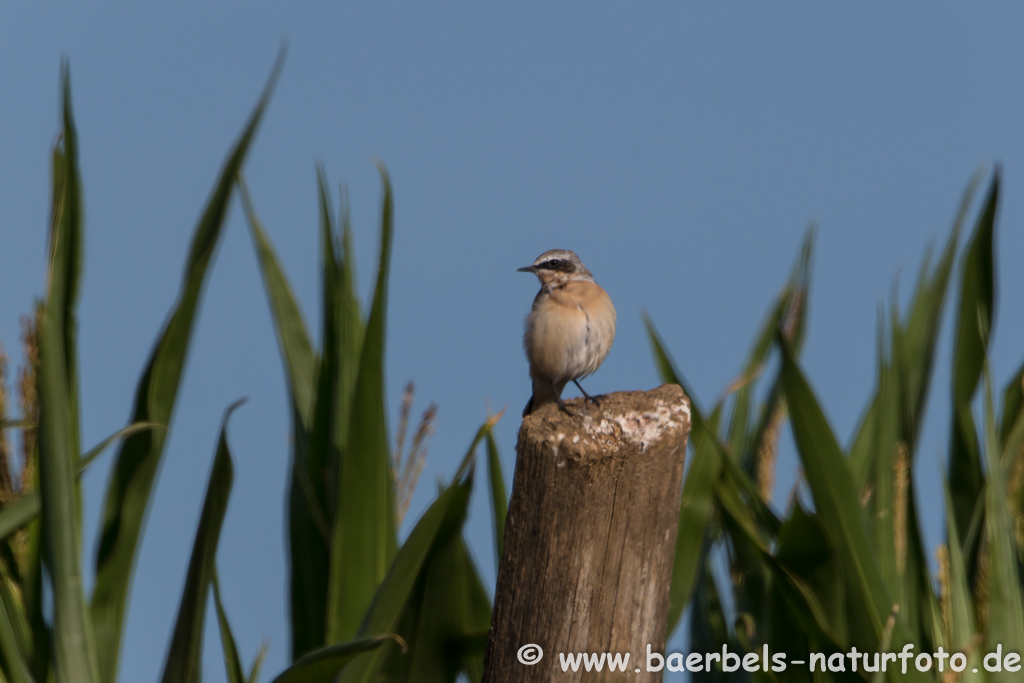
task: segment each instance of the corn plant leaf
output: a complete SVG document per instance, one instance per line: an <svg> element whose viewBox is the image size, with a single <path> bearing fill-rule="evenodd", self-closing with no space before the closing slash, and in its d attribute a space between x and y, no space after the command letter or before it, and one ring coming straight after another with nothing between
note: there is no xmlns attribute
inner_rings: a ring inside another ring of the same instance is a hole
<svg viewBox="0 0 1024 683"><path fill-rule="evenodd" d="M1022 424L1021 419L1024 414L1024 362L1006 384L1003 391L1002 410L999 426L999 439L1005 450L1011 439L1012 434L1016 426ZM1011 457L1018 454L1010 452Z"/></svg>
<svg viewBox="0 0 1024 683"><path fill-rule="evenodd" d="M360 627L358 637L399 632L399 625L409 621L405 617L410 608L414 610L419 606L412 599L417 585L421 585L429 559L434 552L456 534L460 533L466 514L473 481L473 461L477 447L493 425L488 421L478 430L451 483L439 495L420 519L400 549L386 577L377 591ZM381 670L393 668L391 662L397 655L396 644L388 644L381 649L359 658L343 671L338 683L366 683L376 678Z"/></svg>
<svg viewBox="0 0 1024 683"><path fill-rule="evenodd" d="M14 503L0 510L0 539L3 539L38 517L41 507L41 498L38 490L30 490L20 496ZM150 423L137 423L126 427L104 440L81 457L79 463L77 477L81 478L90 464L111 444L116 440L147 429L157 428L161 426Z"/></svg>
<svg viewBox="0 0 1024 683"><path fill-rule="evenodd" d="M423 592L413 639L409 639L409 683L432 683L444 681L455 681L460 671L482 672L482 652L469 654L465 648L468 638L474 634L487 631L490 625L490 608L489 601L479 610L480 604L474 605L473 589L481 586L461 534L456 532L446 540L439 539L423 572ZM466 662L467 658L474 658L478 660L475 664Z"/></svg>
<svg viewBox="0 0 1024 683"><path fill-rule="evenodd" d="M264 231L244 182L240 179L239 186L271 311L288 387L292 428L292 452L288 500L289 576L292 659L323 644L324 638L328 562L326 496L314 483L324 481L315 471L325 465L313 462L313 432L316 419L319 369L306 324L274 249ZM321 243L324 278L332 277L335 266L333 249ZM326 402L319 411L330 408ZM324 331L333 330L332 326L324 326ZM323 438L318 455L323 453ZM329 230L323 240L330 238Z"/></svg>
<svg viewBox="0 0 1024 683"><path fill-rule="evenodd" d="M989 477L985 488L985 520L988 557L988 615L986 637L987 652L994 652L999 644L1007 652L1021 653L1024 649L1024 597L1021 584L1014 521L1009 510L1006 491L1007 476L1000 461L991 384L986 364L984 371L985 378L984 426L985 432L984 449ZM1019 681L1019 674L1004 670L989 677L993 683Z"/></svg>
<svg viewBox="0 0 1024 683"><path fill-rule="evenodd" d="M492 433L488 432L486 440L488 459L489 488L494 536L496 562L495 567L500 565L503 550L505 521L507 516L508 500L498 449Z"/></svg>
<svg viewBox="0 0 1024 683"><path fill-rule="evenodd" d="M949 612L949 650L963 652L968 655L968 664L962 675L963 683L978 683L984 680L983 675L978 672L982 669L978 648L970 645L976 631L972 592L968 583L967 574L960 542L954 518L951 513L952 503L948 484L943 477L943 490L946 512L946 531L948 559L948 594L946 598Z"/></svg>
<svg viewBox="0 0 1024 683"><path fill-rule="evenodd" d="M877 334L877 418L875 423L874 452L874 467L868 480L873 492L868 505L868 526L873 554L877 562L883 583L888 589L891 600L903 606L902 583L897 564L895 530L895 471L898 443L898 433L902 414L899 390L898 354L894 349L886 348L887 331L884 310L880 307Z"/></svg>
<svg viewBox="0 0 1024 683"><path fill-rule="evenodd" d="M72 110L69 65L65 61L62 66L62 117L63 121L62 146L55 149L54 160L57 191L54 195L53 222L51 229L50 256L54 258L59 247L61 254L59 266L63 271L59 284L62 290L59 298L61 305L59 310L52 311L52 315L60 315L63 337L61 341L67 387L71 457L76 458L80 452L79 431L77 353L77 318L76 311L83 259L83 216L81 183L78 160L78 138Z"/></svg>
<svg viewBox="0 0 1024 683"><path fill-rule="evenodd" d="M280 352L284 364L290 398L302 420L302 426L307 430L311 428L317 362L304 318L272 245L264 230L244 181L239 179L240 194L257 255L257 259L271 311Z"/></svg>
<svg viewBox="0 0 1024 683"><path fill-rule="evenodd" d="M775 304L765 316L747 358L742 377L735 391L727 441L731 451L748 471L753 471L758 448L771 420L781 392L774 385L768 395L769 399L754 429L748 428L751 418L751 403L754 397L754 381L763 370L773 348L776 331L781 327L787 328L792 334L791 344L797 349L801 348L806 324L810 282L810 270L815 230L812 226L806 232L800 251L785 285Z"/></svg>
<svg viewBox="0 0 1024 683"><path fill-rule="evenodd" d="M690 398L691 422L690 440L693 445L693 460L688 470L683 485L672 577L670 587L670 607L668 617L666 638L672 635L680 620L698 579L698 571L703 563L706 527L713 510L713 486L718 477L721 466L720 449L716 448L714 432L708 429L693 396L687 389L651 319L645 313L644 321L661 380L666 383L679 385Z"/></svg>
<svg viewBox="0 0 1024 683"><path fill-rule="evenodd" d="M471 486L468 482L450 487L438 497L417 524L400 550L390 571L374 597L373 602L360 629L359 637L394 632L397 627L415 583L420 576L430 554L434 548L460 529L465 516ZM366 682L374 679L375 672L383 663L385 657L394 656L394 643L358 659L342 673L339 683Z"/></svg>
<svg viewBox="0 0 1024 683"><path fill-rule="evenodd" d="M799 456L815 503L815 509L834 543L846 580L850 610L851 642L861 648L876 648L882 639L885 617L891 612L892 604L878 566L874 560L863 523L858 499L846 461L823 412L786 342L780 335L779 343L782 354L782 376L790 412L790 421ZM893 646L898 650L910 640L907 631L898 620L892 635ZM910 670L903 680L920 681L926 680L922 673Z"/></svg>
<svg viewBox="0 0 1024 683"><path fill-rule="evenodd" d="M393 488L384 399L384 351L388 276L393 228L393 200L389 178L384 168L380 167L383 186L380 251L375 290L362 345L350 416L349 428L338 468L337 502L331 547L331 569L328 592L328 641L333 642L348 640L355 636L375 592L387 573L397 545Z"/></svg>
<svg viewBox="0 0 1024 683"><path fill-rule="evenodd" d="M273 679L272 683L330 683L346 665L361 654L378 649L386 643L394 641L392 636L378 636L319 648L309 652L299 658L287 669Z"/></svg>
<svg viewBox="0 0 1024 683"><path fill-rule="evenodd" d="M349 204L347 192L342 191L340 197L340 216L341 230L339 264L336 282L335 311L338 366L337 418L335 425L334 439L338 448L343 451L348 444L351 412L357 381L361 366L361 357L366 326L361 316L361 309L356 288L356 262L352 239L352 229ZM320 188L325 202L327 197L326 180ZM390 191L389 184L384 190Z"/></svg>
<svg viewBox="0 0 1024 683"><path fill-rule="evenodd" d="M53 655L57 680L99 681L95 647L85 599L81 569L80 511L75 479L77 424L76 405L71 396L76 389L69 380L69 360L67 354L68 331L65 327L69 315L73 317L75 281L77 275L80 243L77 202L68 195L77 192L77 171L76 138L71 111L69 74L65 63L62 74L64 110L64 188L51 233L47 291L40 332L40 364L38 385L40 409L39 440L39 484L44 532L53 596Z"/></svg>
<svg viewBox="0 0 1024 683"><path fill-rule="evenodd" d="M231 413L244 401L239 401L226 410L222 423L217 447L186 575L185 583L162 679L162 683L199 683L205 616L211 584L214 580L217 545L229 501L234 476L232 459L227 439L227 423Z"/></svg>
<svg viewBox="0 0 1024 683"><path fill-rule="evenodd" d="M918 281L903 328L900 363L902 368L902 390L907 424L902 431L912 457L916 454L916 445L924 415L924 411L934 365L934 357L946 294L960 236L977 188L983 176L979 169L970 180L963 194L951 232L938 263L933 271L929 270L927 257L920 270Z"/></svg>
<svg viewBox="0 0 1024 683"><path fill-rule="evenodd" d="M217 616L226 672L228 683L246 683L234 636L223 603L220 588L218 573L215 567L212 578L212 585L215 607Z"/></svg>
<svg viewBox="0 0 1024 683"><path fill-rule="evenodd" d="M95 583L91 604L92 621L96 636L100 678L105 681L116 680L120 648L128 598L139 542L166 439L165 430L150 430L132 435L123 441L118 451L108 484L103 506L101 529L95 561ZM279 74L283 57L282 53L248 123L229 154L193 236L180 293L137 385L132 422L153 422L169 426L208 269L225 222L231 192Z"/></svg>
<svg viewBox="0 0 1024 683"><path fill-rule="evenodd" d="M948 475L953 503L953 512L961 539L967 540L971 518L982 492L984 478L979 441L971 409L971 403L980 382L993 321L995 294L993 239L1000 184L1000 172L997 167L970 241L962 260L960 297L955 329L952 394L953 403L948 464ZM975 566L976 546L964 546L964 552L971 566Z"/></svg>
<svg viewBox="0 0 1024 683"><path fill-rule="evenodd" d="M19 644L13 617L10 613L10 604L5 594L4 600L0 600L0 654L3 658L4 666L2 673L10 683L33 683L34 679L23 653L23 647ZM3 580L6 586L7 576Z"/></svg>
<svg viewBox="0 0 1024 683"><path fill-rule="evenodd" d="M258 683L265 658L269 648L268 642L264 642L257 652L250 667L248 676L246 679L246 683Z"/></svg>

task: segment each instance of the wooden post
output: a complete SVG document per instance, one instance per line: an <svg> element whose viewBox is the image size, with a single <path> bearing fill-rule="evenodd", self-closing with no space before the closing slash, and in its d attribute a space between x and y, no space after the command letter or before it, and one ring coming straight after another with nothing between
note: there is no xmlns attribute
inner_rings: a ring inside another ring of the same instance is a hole
<svg viewBox="0 0 1024 683"><path fill-rule="evenodd" d="M549 404L524 419L518 436L517 458L483 678L486 683L598 680L661 681L661 673L646 671L647 645L655 652L663 653L687 438L690 427L689 401L678 385L666 385L647 392L621 392L599 397L599 407L578 399L566 402L570 415ZM559 653L630 653L626 673L586 673L582 664L577 672L562 670Z"/></svg>

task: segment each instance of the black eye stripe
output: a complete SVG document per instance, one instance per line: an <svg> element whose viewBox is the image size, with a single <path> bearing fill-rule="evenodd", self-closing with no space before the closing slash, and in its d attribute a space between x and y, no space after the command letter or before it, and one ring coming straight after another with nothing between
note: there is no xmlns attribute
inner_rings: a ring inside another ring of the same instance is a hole
<svg viewBox="0 0 1024 683"><path fill-rule="evenodd" d="M573 265L569 260L563 259L550 259L540 264L538 267L545 270L568 272L572 271L574 269Z"/></svg>

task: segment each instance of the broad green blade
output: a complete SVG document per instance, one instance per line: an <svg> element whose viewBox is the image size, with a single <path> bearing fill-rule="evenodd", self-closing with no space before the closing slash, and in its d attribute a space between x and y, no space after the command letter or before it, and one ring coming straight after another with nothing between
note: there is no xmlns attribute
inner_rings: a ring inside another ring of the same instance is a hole
<svg viewBox="0 0 1024 683"><path fill-rule="evenodd" d="M993 239L1000 184L1000 172L998 167L993 176L988 194L962 262L959 308L955 325L952 396L953 400L948 475L953 503L953 512L960 537L966 540L973 511L982 493L984 479L979 441L971 409L971 404L981 378L993 322L995 289ZM976 565L977 548L964 546L964 552L971 567Z"/></svg>
<svg viewBox="0 0 1024 683"><path fill-rule="evenodd" d="M815 509L833 541L846 577L851 619L851 642L861 648L874 650L882 638L885 620L893 605L869 545L856 492L845 459L815 396L795 361L786 341L780 338L779 342L782 353L782 373L793 433L806 478L815 502ZM895 649L901 649L910 638L906 630L898 620L891 640ZM924 681L926 677L915 670L903 678L910 681Z"/></svg>
<svg viewBox="0 0 1024 683"><path fill-rule="evenodd" d="M62 69L62 115L63 119L60 208L53 211L59 222L51 232L50 254L52 258L58 246L55 242L63 242L59 247L62 253L61 266L64 272L61 283L62 291L62 310L53 313L62 317L63 337L62 341L67 387L71 455L75 458L80 453L79 430L77 351L77 318L76 311L83 261L83 215L81 182L78 164L78 140L71 102L69 65L65 62ZM80 493L76 490L78 508L81 515Z"/></svg>
<svg viewBox="0 0 1024 683"><path fill-rule="evenodd" d="M893 602L903 605L902 582L897 560L896 537L896 490L895 485L899 427L902 414L899 390L899 369L896 365L898 354L894 349L887 353L885 341L887 334L884 312L880 307L877 335L877 401L874 465L868 480L873 492L868 505L870 534L873 554L878 564L882 580L887 589L889 597ZM899 617L906 617L904 609Z"/></svg>
<svg viewBox="0 0 1024 683"><path fill-rule="evenodd" d="M246 679L243 673L235 639L233 635L227 615L223 605L218 576L215 566L212 578L212 585L215 604L228 683L246 683Z"/></svg>
<svg viewBox="0 0 1024 683"><path fill-rule="evenodd" d="M1003 392L1002 411L999 426L999 440L1005 450L1016 426L1021 423L1021 419L1024 414L1024 362L1005 385ZM1019 455L1011 450L1010 458Z"/></svg>
<svg viewBox="0 0 1024 683"><path fill-rule="evenodd" d="M41 509L41 498L38 490L31 490L21 495L13 504L0 510L0 540L21 528L37 517ZM80 458L77 477L81 478L90 464L111 444L118 439L148 429L161 427L150 423L132 424L110 436L85 454Z"/></svg>
<svg viewBox="0 0 1024 683"><path fill-rule="evenodd" d="M707 524L713 512L714 485L719 473L721 458L708 437L696 442L692 462L683 485L679 520L676 538L673 570L670 587L670 607L668 616L666 638L673 633L690 599L701 561Z"/></svg>
<svg viewBox="0 0 1024 683"><path fill-rule="evenodd" d="M670 636L676 628L696 583L699 569L704 564L705 530L713 508L712 504L713 486L724 458L713 429L708 428L692 394L686 388L650 318L645 313L644 321L662 382L680 385L690 398L691 420L690 441L693 445L694 460L688 471L683 486L672 580L670 586L670 605L666 637Z"/></svg>
<svg viewBox="0 0 1024 683"><path fill-rule="evenodd" d="M988 616L985 642L988 652L994 652L999 644L1005 652L1024 653L1024 597L1021 584L1014 521L1009 510L1006 491L1007 476L1000 463L991 384L986 364L984 387L985 403L984 408L986 465L989 477L984 488L986 504L985 514L988 560ZM989 679L994 683L1020 681L1020 674L1004 671L992 674Z"/></svg>
<svg viewBox="0 0 1024 683"><path fill-rule="evenodd" d="M852 476L855 490L859 493L865 491L871 468L874 464L875 448L874 438L877 432L878 406L879 399L876 390L867 406L859 422L849 449L849 455L847 462Z"/></svg>
<svg viewBox="0 0 1024 683"><path fill-rule="evenodd" d="M334 680L338 673L351 661L360 654L378 649L384 644L394 640L389 636L363 639L316 649L304 655L294 662L289 668L273 679L272 683L328 683Z"/></svg>
<svg viewBox="0 0 1024 683"><path fill-rule="evenodd" d="M352 229L347 192L342 191L340 196L341 248L336 286L338 290L335 298L337 335L338 370L340 374L338 381L337 412L338 418L335 425L335 443L342 449L348 444L351 412L356 384L360 370L365 328L356 287L356 264L355 253L352 243ZM325 185L321 188L325 199L327 190Z"/></svg>
<svg viewBox="0 0 1024 683"><path fill-rule="evenodd" d="M482 588L460 532L456 533L432 552L425 574L422 600L418 613L419 617L415 632L408 641L410 646L408 683L433 683L454 682L460 672L468 668L473 673L478 671L482 674L483 652L471 653L466 651L467 644L474 635L488 632L491 614L489 600L481 611L473 599L474 588Z"/></svg>
<svg viewBox="0 0 1024 683"><path fill-rule="evenodd" d="M359 630L359 636L396 633L405 615L416 585L422 579L427 560L435 550L461 531L466 516L473 475L472 463L476 447L493 425L490 420L479 429L451 484L441 493L420 519L398 552L388 573L376 594ZM344 671L338 683L366 683L374 679L394 654L394 647L390 645L380 650L360 658Z"/></svg>
<svg viewBox="0 0 1024 683"><path fill-rule="evenodd" d="M290 616L292 659L323 644L324 638L328 564L326 495L317 493L316 481L323 482L323 477L315 477L310 453L317 391L318 364L302 314L274 250L264 232L244 183L240 182L240 188L274 322L280 352L285 368L291 406L292 430L292 452L288 503ZM325 277L334 270L334 253L322 244ZM325 331L334 327L323 326Z"/></svg>
<svg viewBox="0 0 1024 683"><path fill-rule="evenodd" d="M165 430L152 430L131 435L120 445L103 504L102 525L96 556L96 576L91 605L92 622L96 637L100 679L104 681L116 680L127 603L139 542L166 439ZM228 157L193 236L180 293L137 385L132 422L153 422L166 425L170 423L208 269L225 221L231 192L279 74L283 57L282 53L247 125Z"/></svg>
<svg viewBox="0 0 1024 683"><path fill-rule="evenodd" d="M734 545L740 542L748 544L759 555L758 560L771 575L773 586L785 595L799 622L799 630L818 639L821 645L831 648L843 647L846 641L845 595L830 540L818 520L805 514L799 505L795 506L793 514L781 527L777 555L772 554L767 543L734 488L721 482L715 489ZM752 567L744 567L748 574ZM760 608L759 604L750 607Z"/></svg>
<svg viewBox="0 0 1024 683"><path fill-rule="evenodd" d="M499 567L503 551L505 521L507 516L508 500L497 446L492 433L488 432L486 439L488 458L489 488L491 503L492 520L494 529L494 537L496 562L495 567Z"/></svg>
<svg viewBox="0 0 1024 683"><path fill-rule="evenodd" d="M382 210L380 256L373 299L362 345L347 437L341 456L331 551L331 572L329 581L328 642L338 642L354 638L375 592L388 571L397 543L394 509L394 497L384 397L384 352L388 278L393 228L393 202L390 181L384 168L380 167L384 193Z"/></svg>
<svg viewBox="0 0 1024 683"><path fill-rule="evenodd" d="M337 487L328 485L338 477L340 455L335 437L338 423L347 418L339 412L339 382L337 328L338 255L331 208L322 169L318 169L322 305L321 312L321 356L318 371L312 423L307 449L299 449L301 442L297 437L292 481L301 485L292 495L292 564L293 658L326 643L342 641L328 636L330 613L330 545ZM307 515L315 526L303 530Z"/></svg>
<svg viewBox="0 0 1024 683"><path fill-rule="evenodd" d="M908 424L903 433L913 458L916 453L916 443L924 415L924 411L934 365L934 353L938 338L946 294L961 232L977 187L983 176L980 170L971 178L963 195L951 233L938 264L930 275L927 258L921 269L916 289L911 302L904 329L901 355L904 401Z"/></svg>
<svg viewBox="0 0 1024 683"><path fill-rule="evenodd" d="M949 649L953 652L964 652L968 657L968 665L962 674L964 683L977 683L984 680L983 674L973 672L982 669L978 648L972 646L971 642L977 632L975 622L975 612L972 592L968 582L966 568L956 525L951 513L952 505L948 484L943 477L943 489L946 514L947 547L948 557L948 602L947 608L949 615Z"/></svg>
<svg viewBox="0 0 1024 683"><path fill-rule="evenodd" d="M779 392L773 389L768 395L772 398L754 428L749 428L755 380L763 370L773 348L775 335L780 328L788 329L792 334L794 348L800 348L806 323L810 282L810 269L815 230L812 225L806 232L801 249L787 281L775 304L764 318L743 370L743 379L735 392L727 442L732 453L741 460L743 467L751 471L757 464L755 460L760 440L772 417Z"/></svg>
<svg viewBox="0 0 1024 683"><path fill-rule="evenodd" d="M317 362L304 318L272 245L265 234L244 181L240 179L239 186L243 206L250 228L264 285L270 306L281 357L284 362L290 397L302 419L302 424L306 430L311 428Z"/></svg>
<svg viewBox="0 0 1024 683"><path fill-rule="evenodd" d="M234 473L226 431L228 418L244 400L235 403L225 411L211 473L187 571L183 593L179 606L174 630L162 678L162 683L201 683L200 667L206 611L211 584L214 578L217 546L231 491Z"/></svg>
<svg viewBox="0 0 1024 683"><path fill-rule="evenodd" d="M46 300L40 332L40 371L38 387L40 407L39 444L39 489L41 493L42 518L53 597L53 657L57 680L99 682L95 647L83 590L79 503L74 475L77 456L76 402L71 398L75 387L70 385L66 344L69 332L65 328L68 312L73 316L75 280L77 276L76 249L79 213L69 207L78 203L69 198L69 176L77 176L74 130L70 112L69 79L66 64L63 70L65 133L64 164L65 185L58 219L53 224Z"/></svg>
<svg viewBox="0 0 1024 683"><path fill-rule="evenodd" d="M695 395L690 389L669 354L663 341L650 318L645 312L643 317L649 340L661 380L665 383L679 385L690 400L692 438L698 437L705 427L705 421L702 412L697 404Z"/></svg>
<svg viewBox="0 0 1024 683"><path fill-rule="evenodd" d="M24 645L20 644L14 617L11 613L12 608L17 608L12 602L12 596L7 585L9 578L4 570L4 575L0 580L4 584L1 589L4 593L3 598L0 602L0 651L4 664L2 674L12 683L33 683L33 678L24 654ZM27 629L27 623L23 627Z"/></svg>
<svg viewBox="0 0 1024 683"><path fill-rule="evenodd" d="M269 648L269 644L265 641L258 650L250 667L249 673L246 682L249 683L258 683L262 667Z"/></svg>

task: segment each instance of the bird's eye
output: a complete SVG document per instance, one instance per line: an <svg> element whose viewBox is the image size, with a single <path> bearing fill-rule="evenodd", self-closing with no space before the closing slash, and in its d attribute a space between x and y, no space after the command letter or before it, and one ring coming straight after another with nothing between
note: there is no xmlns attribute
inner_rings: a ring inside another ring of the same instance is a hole
<svg viewBox="0 0 1024 683"><path fill-rule="evenodd" d="M553 259L546 262L545 266L550 269L558 269L562 265L562 261L559 259Z"/></svg>

